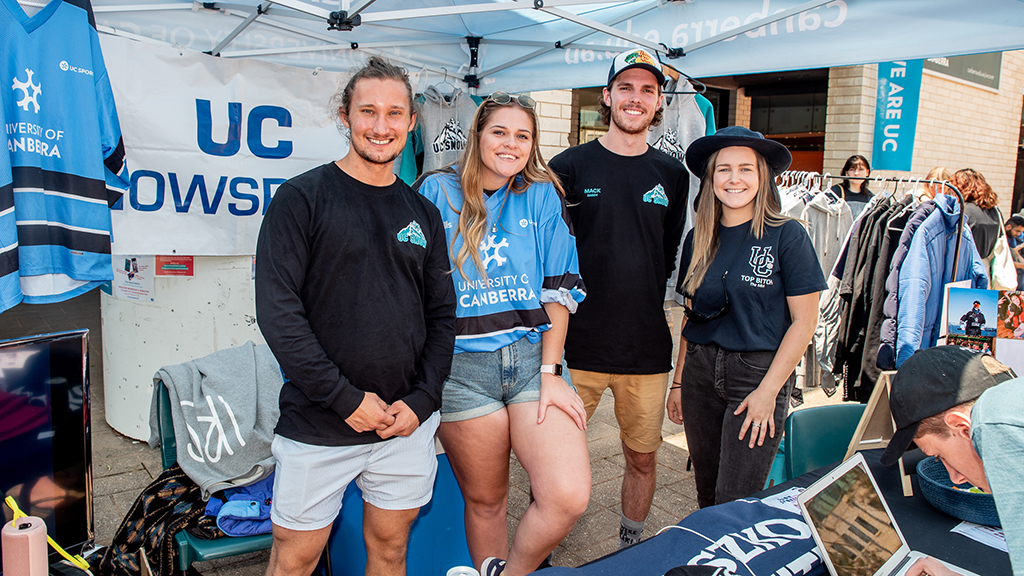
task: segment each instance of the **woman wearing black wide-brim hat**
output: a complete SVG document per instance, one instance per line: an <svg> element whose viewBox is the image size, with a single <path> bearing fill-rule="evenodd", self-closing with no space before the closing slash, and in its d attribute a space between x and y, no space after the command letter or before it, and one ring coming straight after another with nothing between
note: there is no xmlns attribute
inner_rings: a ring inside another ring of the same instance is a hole
<svg viewBox="0 0 1024 576"><path fill-rule="evenodd" d="M686 300L679 355L667 403L668 417L684 426L695 475L699 506L704 507L741 498L763 489L780 442L796 365L813 335L817 321L819 291L827 288L808 234L800 222L783 216L775 179L792 161L786 147L744 127L729 127L693 142L686 152L686 165L702 179L695 205L695 227L685 238L677 290Z"/></svg>

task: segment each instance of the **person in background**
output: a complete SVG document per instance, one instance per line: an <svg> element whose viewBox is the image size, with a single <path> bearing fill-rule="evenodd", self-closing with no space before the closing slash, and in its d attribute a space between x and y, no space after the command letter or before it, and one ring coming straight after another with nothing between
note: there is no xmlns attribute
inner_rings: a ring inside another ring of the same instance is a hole
<svg viewBox="0 0 1024 576"><path fill-rule="evenodd" d="M844 199L851 208L853 219L857 219L873 196L873 192L869 189L867 180L851 179L845 179L831 188L832 192ZM870 176L871 169L868 161L863 155L853 155L847 159L841 172L841 176L851 176L866 178Z"/></svg>
<svg viewBox="0 0 1024 576"><path fill-rule="evenodd" d="M991 281L990 288L1000 290L1012 290L1018 288L1018 279L1009 246L1004 237L1005 227L1001 213L997 207L998 197L982 174L971 168L965 168L954 173L950 181L962 193L965 204L964 209L966 221L970 229L980 256L984 261Z"/></svg>
<svg viewBox="0 0 1024 576"><path fill-rule="evenodd" d="M568 209L577 237L581 273L586 280L589 296L570 320L566 344L566 361L590 419L607 389L611 388L625 464L621 490L620 549L640 540L654 496L657 471L657 451L662 442L665 397L672 365L672 334L664 314L665 286L675 267L678 248L684 228L689 190L689 173L677 159L646 144L648 128L661 121L664 76L658 56L640 48L622 52L613 59L601 100L601 116L609 131L596 140L564 150L549 163L564 185Z"/></svg>
<svg viewBox="0 0 1024 576"><path fill-rule="evenodd" d="M917 351L902 365L892 380L889 403L896 430L881 458L882 465L891 466L915 443L925 455L937 457L945 466L952 482L959 484L967 482L994 496L1014 574L1024 574L1024 493L1020 485L1024 472L1024 378L1017 378L1013 371L990 355L973 352L958 346L938 346ZM955 572L931 557L920 559L905 573L909 576L956 576Z"/></svg>
<svg viewBox="0 0 1024 576"><path fill-rule="evenodd" d="M692 173L701 175L701 187L696 200L695 225L684 241L677 292L687 299L674 380L667 399L667 414L673 422L684 425L696 482L698 506L705 507L742 498L763 489L778 448L797 365L813 335L817 324L819 292L827 287L808 234L800 222L780 214L781 202L774 179L788 167L792 158L786 147L744 127L729 127L692 142L686 153L686 164Z"/></svg>
<svg viewBox="0 0 1024 576"><path fill-rule="evenodd" d="M417 190L441 210L454 267L452 277L458 298L455 358L443 391L439 434L465 499L465 525L470 554L482 576L520 576L534 571L567 535L588 506L591 482L583 403L561 368L568 319L587 294L579 273L575 241L556 178L549 171L539 151L538 124L533 98L498 92L487 97L475 113L458 166L424 177ZM514 453L528 475L533 499L524 513L509 547L507 524L510 451Z"/></svg>
<svg viewBox="0 0 1024 576"><path fill-rule="evenodd" d="M965 335L970 336L981 336L981 332L985 322L985 318L980 309L981 305L979 301L974 301L972 309L967 312L960 319L960 323L964 325Z"/></svg>
<svg viewBox="0 0 1024 576"><path fill-rule="evenodd" d="M276 466L272 505L273 540L267 576L307 576L313 571L327 541L348 484L355 479L362 492L367 576L405 575L408 534L420 508L430 502L437 468L434 437L440 418L442 386L450 370L456 331L456 305L441 216L436 208L393 174L393 160L401 153L416 117L408 74L379 55L371 58L331 100L332 111L351 142L346 156L288 180L280 186L263 219L256 248L255 303L260 330L287 378L280 393L280 416L272 445Z"/></svg>
<svg viewBox="0 0 1024 576"><path fill-rule="evenodd" d="M927 175L925 179L930 180L948 181L953 177L947 168L939 166L932 169ZM949 189L941 184L932 183L925 185L922 191L925 196L930 199L935 197L936 194L941 194L950 193Z"/></svg>
<svg viewBox="0 0 1024 576"><path fill-rule="evenodd" d="M1010 253L1017 276L1017 291L1024 290L1024 254L1021 253L1024 251L1024 217L1014 214L1007 221L1004 227L1007 242L1010 249Z"/></svg>

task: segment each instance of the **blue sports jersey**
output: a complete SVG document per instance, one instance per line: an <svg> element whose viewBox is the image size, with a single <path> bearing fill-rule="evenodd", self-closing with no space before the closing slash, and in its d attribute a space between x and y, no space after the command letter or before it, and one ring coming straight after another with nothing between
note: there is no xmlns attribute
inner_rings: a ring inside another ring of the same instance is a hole
<svg viewBox="0 0 1024 576"><path fill-rule="evenodd" d="M128 186L119 124L91 10L87 0L53 0L30 18L14 0L0 0L0 39L5 57L0 61L3 94L1 116L5 129L8 153L0 167L0 313L19 302L44 303L61 301L78 295L113 277L110 254L111 230L110 207L117 203ZM4 164L9 162L10 179L5 178ZM15 271L19 282L10 281ZM12 239L18 248L10 249Z"/></svg>
<svg viewBox="0 0 1024 576"><path fill-rule="evenodd" d="M510 192L507 185L486 199L488 218L485 236L479 248L486 275L481 275L470 258L463 265L464 275L454 268L452 274L457 296L457 313L455 353L495 351L526 336L531 342L539 342L542 333L550 328L550 321L541 304L549 302L562 303L573 313L586 294L579 272L575 240L560 195L550 183L535 183L521 193ZM456 174L440 173L425 178L418 191L441 210L453 265L464 241L461 235L455 239L463 198Z"/></svg>

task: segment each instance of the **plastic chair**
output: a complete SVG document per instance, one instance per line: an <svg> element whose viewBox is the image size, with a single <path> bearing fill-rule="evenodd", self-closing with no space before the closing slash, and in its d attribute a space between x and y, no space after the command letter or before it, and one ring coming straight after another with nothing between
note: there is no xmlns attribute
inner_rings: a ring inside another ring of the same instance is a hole
<svg viewBox="0 0 1024 576"><path fill-rule="evenodd" d="M791 479L826 465L842 460L864 411L864 404L840 404L808 408L791 413L787 418L784 425L786 442L785 465L787 479Z"/></svg>
<svg viewBox="0 0 1024 576"><path fill-rule="evenodd" d="M194 562L214 560L257 551L269 549L272 543L272 535L268 534L248 537L225 537L213 540L205 540L194 537L184 530L175 533L175 546L177 554L177 567L180 573L185 574ZM165 386L161 383L158 387L158 425L161 444L161 457L164 470L176 463L176 444L170 406L169 395Z"/></svg>

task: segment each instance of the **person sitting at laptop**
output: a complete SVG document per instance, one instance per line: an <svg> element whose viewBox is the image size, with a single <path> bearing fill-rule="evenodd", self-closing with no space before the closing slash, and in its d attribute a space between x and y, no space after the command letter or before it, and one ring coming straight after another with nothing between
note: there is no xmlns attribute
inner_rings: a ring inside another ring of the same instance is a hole
<svg viewBox="0 0 1024 576"><path fill-rule="evenodd" d="M1024 473L1024 378L1018 378L1012 370L992 357L957 346L939 346L917 351L902 365L892 381L890 408L897 429L881 458L883 465L894 465L913 442L927 455L937 457L946 467L953 483L969 483L993 495L1004 533L1014 575L1024 575L1024 486L1020 481ZM910 576L957 576L954 572L931 558L917 560L906 574Z"/></svg>

